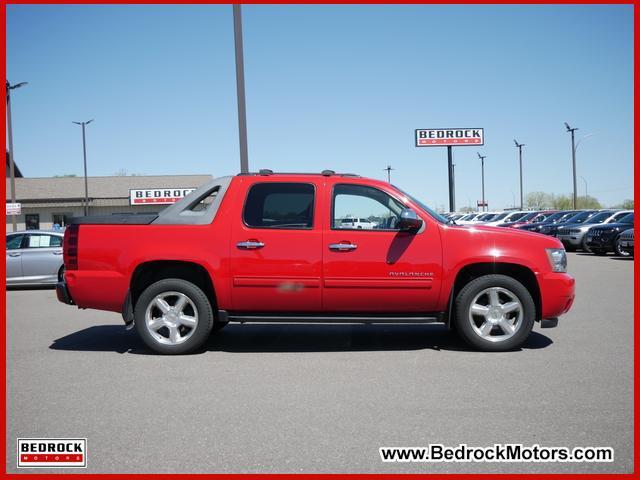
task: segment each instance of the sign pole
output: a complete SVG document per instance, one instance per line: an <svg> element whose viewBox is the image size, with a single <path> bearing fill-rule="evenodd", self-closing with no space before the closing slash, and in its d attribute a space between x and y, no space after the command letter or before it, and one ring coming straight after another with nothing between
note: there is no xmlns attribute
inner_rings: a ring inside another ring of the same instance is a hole
<svg viewBox="0 0 640 480"><path fill-rule="evenodd" d="M16 204L15 179L15 172L13 152L12 122L11 109L10 92L11 88L8 82L6 91L7 99L7 121L8 137L9 157L10 183L11 203ZM17 231L17 223L15 215L11 215L12 219L12 231Z"/></svg>
<svg viewBox="0 0 640 480"><path fill-rule="evenodd" d="M249 173L246 113L245 85L242 29L241 6L238 4L233 4L233 11L234 30L235 52L235 57L237 92L238 121L239 135L240 165L241 169L241 173Z"/></svg>
<svg viewBox="0 0 640 480"><path fill-rule="evenodd" d="M449 192L449 212L455 212L455 202L454 181L453 174L454 176L453 167L453 159L452 146L447 146L448 164L448 170Z"/></svg>
<svg viewBox="0 0 640 480"><path fill-rule="evenodd" d="M484 130L481 128L455 128L441 129L415 129L415 147L447 147L448 167L449 199L449 211L454 213L456 209L455 202L455 171L453 161L452 146L479 146L484 145Z"/></svg>

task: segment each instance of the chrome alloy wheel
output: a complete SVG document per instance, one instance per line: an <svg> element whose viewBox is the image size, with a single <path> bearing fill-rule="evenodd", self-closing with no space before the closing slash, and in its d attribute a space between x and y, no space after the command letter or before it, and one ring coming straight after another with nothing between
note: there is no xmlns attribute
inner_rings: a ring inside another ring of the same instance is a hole
<svg viewBox="0 0 640 480"><path fill-rule="evenodd" d="M147 307L145 315L145 325L150 334L157 342L168 345L177 345L183 343L195 332L198 322L198 313L195 305L188 296L182 293L174 291L168 291L158 295L151 301Z"/></svg>
<svg viewBox="0 0 640 480"><path fill-rule="evenodd" d="M522 304L516 295L507 289L500 287L492 287L481 291L474 298L469 309L469 321L475 333L485 340L493 342L500 342L511 338L519 329L522 324L524 312Z"/></svg>

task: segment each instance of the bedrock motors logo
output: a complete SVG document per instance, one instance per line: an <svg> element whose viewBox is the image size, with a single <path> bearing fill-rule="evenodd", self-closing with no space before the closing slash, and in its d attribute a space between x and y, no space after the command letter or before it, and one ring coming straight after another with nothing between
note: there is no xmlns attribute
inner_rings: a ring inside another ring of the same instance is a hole
<svg viewBox="0 0 640 480"><path fill-rule="evenodd" d="M87 465L87 439L81 439L37 438L23 439L17 439L17 456L18 460L17 464L18 468L65 468L74 467L85 468Z"/></svg>

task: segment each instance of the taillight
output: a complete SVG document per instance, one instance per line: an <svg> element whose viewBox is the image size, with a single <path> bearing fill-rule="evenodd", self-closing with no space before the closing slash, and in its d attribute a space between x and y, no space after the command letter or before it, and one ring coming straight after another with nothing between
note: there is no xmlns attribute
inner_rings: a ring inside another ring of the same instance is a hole
<svg viewBox="0 0 640 480"><path fill-rule="evenodd" d="M64 238L64 262L66 270L78 270L78 247L79 229L79 225L74 224L66 227Z"/></svg>

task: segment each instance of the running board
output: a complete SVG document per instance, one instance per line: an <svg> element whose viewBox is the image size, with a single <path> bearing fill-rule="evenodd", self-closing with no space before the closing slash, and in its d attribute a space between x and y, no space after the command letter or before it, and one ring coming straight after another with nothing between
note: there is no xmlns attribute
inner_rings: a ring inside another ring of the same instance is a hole
<svg viewBox="0 0 640 480"><path fill-rule="evenodd" d="M339 323L362 324L418 324L444 322L443 314L439 313L419 316L393 315L370 315L366 314L346 315L284 314L249 314L235 313L219 310L218 315L219 321L226 322L255 323Z"/></svg>

